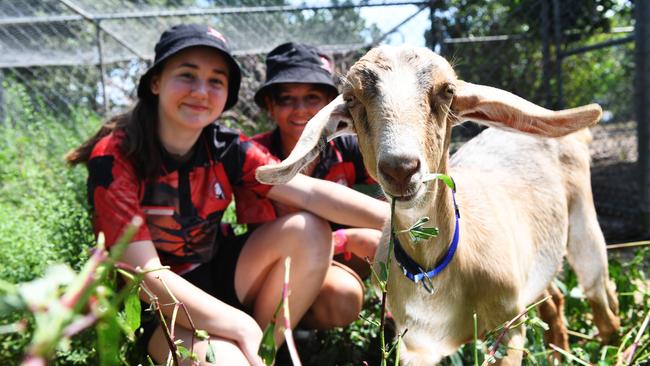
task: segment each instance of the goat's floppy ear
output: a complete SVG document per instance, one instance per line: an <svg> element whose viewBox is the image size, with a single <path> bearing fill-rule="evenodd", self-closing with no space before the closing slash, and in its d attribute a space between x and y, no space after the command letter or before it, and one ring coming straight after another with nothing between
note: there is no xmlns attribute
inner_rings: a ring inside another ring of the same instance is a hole
<svg viewBox="0 0 650 366"><path fill-rule="evenodd" d="M591 104L575 108L557 111L548 110L506 91L496 88L458 81L452 103L452 109L460 122L470 120L483 123L487 125L504 128L550 137L559 137L595 124L599 121L602 114L602 108L597 104Z"/></svg>
<svg viewBox="0 0 650 366"><path fill-rule="evenodd" d="M267 184L280 184L285 183L295 176L301 169L315 158L328 141L337 136L350 133L353 133L352 120L342 96L340 95L317 113L306 125L298 142L288 157L278 164L259 167L256 172L256 177L258 181Z"/></svg>

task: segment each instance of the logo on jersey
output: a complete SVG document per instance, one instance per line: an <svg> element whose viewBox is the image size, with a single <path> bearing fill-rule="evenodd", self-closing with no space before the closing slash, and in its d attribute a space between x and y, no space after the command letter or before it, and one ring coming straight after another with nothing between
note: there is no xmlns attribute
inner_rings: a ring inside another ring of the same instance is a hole
<svg viewBox="0 0 650 366"><path fill-rule="evenodd" d="M220 184L219 182L215 183L214 188L215 197L218 199L223 200L225 197L223 190Z"/></svg>

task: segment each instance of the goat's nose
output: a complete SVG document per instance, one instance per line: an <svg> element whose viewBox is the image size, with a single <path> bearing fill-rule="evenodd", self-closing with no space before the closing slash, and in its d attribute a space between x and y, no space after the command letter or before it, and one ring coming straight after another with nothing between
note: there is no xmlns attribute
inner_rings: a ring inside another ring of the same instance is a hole
<svg viewBox="0 0 650 366"><path fill-rule="evenodd" d="M396 157L398 158L386 159L380 159L378 166L379 172L386 178L387 178L394 184L404 185L408 183L411 177L419 171L420 167L420 161L417 157L407 156Z"/></svg>

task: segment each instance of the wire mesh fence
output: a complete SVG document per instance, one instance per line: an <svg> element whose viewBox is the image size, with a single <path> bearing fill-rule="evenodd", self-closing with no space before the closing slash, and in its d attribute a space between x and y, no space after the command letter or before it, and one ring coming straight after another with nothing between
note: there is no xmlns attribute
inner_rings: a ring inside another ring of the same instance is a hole
<svg viewBox="0 0 650 366"><path fill-rule="evenodd" d="M311 2L299 4L278 0L250 1L207 1L179 0L160 1L94 0L0 0L0 120L10 121L24 99L64 117L74 108L86 108L100 113L121 111L132 104L138 79L152 58L153 46L163 29L182 22L210 23L227 37L244 73L239 105L225 116L225 122L235 124L249 134L270 127L269 122L253 101L253 94L264 79L264 53L279 44L290 40L315 44L334 59L338 75L343 74L356 59L386 36L358 15L362 6L388 7L411 4L414 14L425 10L431 12L431 31L427 37L428 45L452 61L460 77L468 81L502 88L542 105L553 108L570 107L596 102L604 106L603 122L593 129L593 189L600 220L609 240L637 237L644 229L639 221L641 188L638 180L637 124L634 113L634 56L632 2L589 0L566 2L555 0L529 0L513 2L443 0L423 1L389 1ZM477 125L466 124L454 132L456 142L460 143L481 131ZM395 19L396 28L409 19Z"/></svg>
<svg viewBox="0 0 650 366"><path fill-rule="evenodd" d="M484 5L475 9L473 21L463 23L463 19L436 25L440 28L437 46L443 55L452 60L460 77L472 82L503 88L549 108L567 108L595 102L603 107L604 112L602 122L592 129L592 186L600 222L608 239L614 241L639 237L644 230L639 219L641 212L637 144L637 124L634 114L634 44L632 40L632 2L621 2L600 8L597 1L566 2L542 0L520 2L515 8L490 8ZM455 131L457 141L463 141L473 136L482 129L469 122Z"/></svg>
<svg viewBox="0 0 650 366"><path fill-rule="evenodd" d="M259 113L251 99L246 96L263 76L263 55L276 45L289 41L304 42L320 46L327 54L344 54L376 43L383 37L377 26L368 24L359 14L359 7L411 6L416 13L426 2L420 1L362 1L333 4L328 1L314 1L297 5L289 5L283 0L248 1L244 0L196 1L185 0L155 1L104 0L24 0L20 1L0 1L0 78L5 86L0 95L0 117L12 110L17 92L20 96L26 93L38 104L62 115L68 113L70 108L88 108L103 113L120 111L131 105L138 77L153 57L153 47L162 31L175 24L193 22L210 24L225 35L234 54L242 61L245 84L238 110L239 114L253 118ZM16 91L11 87L26 88Z"/></svg>

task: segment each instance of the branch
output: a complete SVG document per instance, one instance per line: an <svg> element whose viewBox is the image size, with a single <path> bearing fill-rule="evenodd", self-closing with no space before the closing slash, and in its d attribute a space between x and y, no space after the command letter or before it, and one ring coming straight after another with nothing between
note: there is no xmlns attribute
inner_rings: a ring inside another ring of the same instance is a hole
<svg viewBox="0 0 650 366"><path fill-rule="evenodd" d="M510 330L512 328L521 325L517 324L514 326L516 322L528 313L531 309L548 300L552 297L548 296L541 300L529 306L516 316L505 324L502 331L497 338L495 342L488 353L488 356L483 363L482 366L488 365L488 360L494 356L505 336Z"/></svg>
<svg viewBox="0 0 650 366"><path fill-rule="evenodd" d="M638 331L635 339L631 346L627 349L625 353L628 353L626 360L626 365L631 365L634 358L635 352L637 351L641 338L645 332L646 327L647 327L650 320L650 310L646 315L643 322Z"/></svg>
<svg viewBox="0 0 650 366"><path fill-rule="evenodd" d="M285 273L283 289L282 293L284 313L284 334L287 345L291 358L292 362L294 366L301 366L301 362L299 358L298 354L293 337L292 332L290 320L289 301L288 302L289 292L289 277L291 261L291 257L287 257L285 260Z"/></svg>

